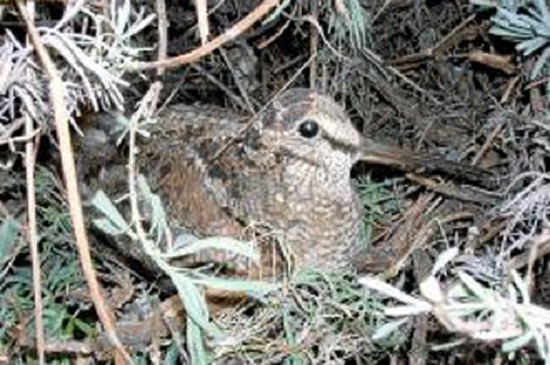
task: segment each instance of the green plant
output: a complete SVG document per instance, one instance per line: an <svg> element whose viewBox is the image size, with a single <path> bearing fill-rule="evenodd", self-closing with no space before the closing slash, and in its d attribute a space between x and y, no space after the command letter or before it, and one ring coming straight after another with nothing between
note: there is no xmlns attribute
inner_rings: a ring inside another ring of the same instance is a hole
<svg viewBox="0 0 550 365"><path fill-rule="evenodd" d="M70 219L63 201L58 190L59 183L52 172L44 168L39 168L36 175L37 205L39 231L41 234L39 242L41 257L43 312L45 335L49 341L74 339L84 334L93 335L95 326L86 322L86 318L80 318L80 306L69 299L68 294L83 286L77 255L70 239ZM21 223L18 219L24 219L24 216L20 218L13 217L5 221L0 227L4 234L0 235L0 239L10 237L20 244L12 265L5 266L0 286L0 348L11 348L16 338L13 331L18 327L23 328L24 342L30 344L34 341L32 337L34 324L33 313L34 305L32 293L32 282L31 267L25 263L29 252L19 239ZM14 364L25 364L31 361L27 352L13 353L10 362ZM69 357L59 356L50 363L59 365L68 363Z"/></svg>
<svg viewBox="0 0 550 365"><path fill-rule="evenodd" d="M376 225L382 222L388 221L391 215L398 212L401 205L399 199L388 188L388 184L392 184L392 181L376 182L372 181L371 175L365 175L355 179L355 184L357 188L364 207L364 234L365 241L368 245L372 241L374 229Z"/></svg>
<svg viewBox="0 0 550 365"><path fill-rule="evenodd" d="M166 220L166 216L159 196L152 193L144 177L139 175L138 182L140 198L148 209L151 217L150 228L145 238L135 226L130 225L104 192L98 191L92 200L92 204L103 214L104 218L95 220L94 223L105 232L116 236L125 235L141 244L145 252L155 261L158 266L173 282L184 305L189 319L186 325L188 351L195 364L208 364L208 355L204 346L204 340L205 334L216 337L223 337L222 331L210 321L207 305L201 291L201 287L206 287L255 293L266 293L277 288L276 285L255 281L225 279L205 274L199 269L189 269L176 267L170 264L170 259L195 255L204 250L226 250L236 255L244 256L255 262L258 258L256 251L249 244L226 237L214 237L203 239L197 239L185 245L176 248L169 252L163 252L160 245L168 226Z"/></svg>
<svg viewBox="0 0 550 365"><path fill-rule="evenodd" d="M531 77L534 78L538 77L550 59L550 11L545 0L520 1L508 0L497 2L496 4L488 2L484 0L472 0L471 2L476 5L496 7L496 13L491 17L493 25L490 30L490 33L501 37L512 42L516 43L516 49L525 57L529 57L540 51L540 55L535 64L531 72Z"/></svg>

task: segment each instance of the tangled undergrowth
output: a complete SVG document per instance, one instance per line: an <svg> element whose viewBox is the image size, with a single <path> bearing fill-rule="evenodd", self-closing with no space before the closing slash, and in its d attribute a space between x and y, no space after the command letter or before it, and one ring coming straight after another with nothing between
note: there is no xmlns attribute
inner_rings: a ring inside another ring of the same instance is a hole
<svg viewBox="0 0 550 365"><path fill-rule="evenodd" d="M365 235L371 251L361 273L322 273L313 268L296 273L281 285L219 279L198 270L171 267L160 248L168 226L161 200L140 176L134 176L129 195L140 198L150 210L145 228L132 212L120 212L116 198L99 195L84 204L88 213L95 205L104 217L95 224L111 235L129 237L142 245L168 278L150 277L101 244L101 238L92 242L94 266L104 289L101 294L116 319L118 335L135 363L172 364L240 363L367 364L409 361L415 363L550 363L548 245L548 126L550 38L550 9L544 0L484 2L337 1L245 1L208 4L209 17L190 5L159 1L85 3L79 0L63 5L37 1L35 29L59 73L64 90L56 92L44 59L34 55L37 44L19 6L0 5L1 38L0 55L0 309L0 364L26 364L46 356L48 364L70 364L73 358L91 363L115 363L115 349L104 319L94 310L98 300L88 290L80 264L81 246L75 247L65 171L59 168L60 155L66 154L54 123L56 96L62 99L77 139L92 143L103 136L77 135L88 113L115 107L134 115L122 124L122 139L144 134L156 107L178 102L218 104L250 115L256 113L283 88L308 85L336 97L365 134L419 151L436 152L452 160L487 168L499 176L496 185L490 189L444 180L420 172L403 174L374 166L358 166L354 174L365 210ZM24 157L29 142L36 155L36 176L29 182L35 187L42 304L33 303L33 271L27 239L31 236ZM207 286L248 292L246 303L211 314L201 296ZM183 54L198 48L205 55L174 67L135 71L140 63ZM236 240L209 239L186 249L186 253L214 246L254 259L255 253ZM247 23L240 32L231 26L270 3L262 22ZM231 28L230 42L198 44L197 38L210 40ZM43 331L36 330L36 314L43 318Z"/></svg>

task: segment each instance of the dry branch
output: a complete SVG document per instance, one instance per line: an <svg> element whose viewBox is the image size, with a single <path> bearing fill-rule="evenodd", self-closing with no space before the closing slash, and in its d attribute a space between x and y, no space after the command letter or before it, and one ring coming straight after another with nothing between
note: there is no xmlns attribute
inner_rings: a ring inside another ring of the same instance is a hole
<svg viewBox="0 0 550 365"><path fill-rule="evenodd" d="M211 41L192 51L178 56L153 62L140 62L129 64L126 68L127 70L134 71L159 68L159 67L172 68L194 62L211 53L216 49L222 46L226 43L236 38L248 29L254 24L262 18L275 7L279 5L280 0L266 0L239 22Z"/></svg>
<svg viewBox="0 0 550 365"><path fill-rule="evenodd" d="M80 196L78 189L75 164L70 135L67 111L64 98L64 85L52 60L39 35L35 26L28 13L22 0L17 0L18 9L26 25L29 38L41 63L49 79L49 89L61 156L63 173L67 191L72 224L76 239L76 243L84 275L89 287L90 293L99 317L110 339L115 346L119 355L131 363L131 359L118 338L116 333L112 315L101 295L100 285L97 280L91 258L89 243L87 237Z"/></svg>

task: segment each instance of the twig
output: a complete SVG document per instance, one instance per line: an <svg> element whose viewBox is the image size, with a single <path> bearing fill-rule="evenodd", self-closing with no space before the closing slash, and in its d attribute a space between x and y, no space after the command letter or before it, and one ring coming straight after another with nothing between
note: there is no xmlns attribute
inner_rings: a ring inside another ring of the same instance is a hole
<svg viewBox="0 0 550 365"><path fill-rule="evenodd" d="M156 0L155 4L156 12L157 12L159 41L157 56L159 61L165 60L167 56L167 42L168 37L167 32L167 28L168 22L166 12L166 5L165 0ZM158 79L154 84L156 84L155 89L158 92L153 96L152 107L157 109L160 93L163 87L163 83ZM165 71L165 67L159 67L157 70L157 75L159 79L164 75Z"/></svg>
<svg viewBox="0 0 550 365"><path fill-rule="evenodd" d="M448 43L454 38L470 23L476 18L476 14L474 13L464 20L449 33L442 38L434 47L429 48L425 51L427 55L432 56L440 53L442 48L444 48L444 45Z"/></svg>
<svg viewBox="0 0 550 365"><path fill-rule="evenodd" d="M272 43L281 36L281 35L288 27L292 21L291 19L287 19L287 20L277 31L277 32L265 40L262 41L258 44L256 46L257 49L261 50L265 48Z"/></svg>
<svg viewBox="0 0 550 365"><path fill-rule="evenodd" d="M489 148L493 142L496 137L498 136L501 131L503 127L503 123L498 123L495 127L482 146L475 156L472 161L472 165L478 165L478 164L480 160Z"/></svg>
<svg viewBox="0 0 550 365"><path fill-rule="evenodd" d="M449 184L442 183L438 183L434 180L412 173L405 174L408 179L429 189L440 194L457 199L462 201L466 201L479 203L484 204L490 204L494 203L494 200L488 197L481 194L477 194L474 192L470 192L460 189L460 187Z"/></svg>
<svg viewBox="0 0 550 365"><path fill-rule="evenodd" d="M62 168L67 190L71 219L83 272L99 318L102 323L109 338L116 348L118 354L128 362L132 363L131 358L122 345L116 333L112 315L101 295L101 290L95 274L95 270L92 264L89 243L87 237L80 196L77 183L75 165L68 122L68 117L64 97L64 85L53 62L24 6L23 0L16 0L17 7L27 27L28 35L37 55L40 60L49 79L49 89L61 156Z"/></svg>
<svg viewBox="0 0 550 365"><path fill-rule="evenodd" d="M124 68L133 71L151 69L162 67L171 68L197 61L201 58L209 54L214 50L237 37L266 15L273 8L279 5L280 0L264 0L264 2L257 7L244 18L232 27L227 30L222 34L211 41L196 49L187 53L161 61L151 62L141 62L130 64Z"/></svg>
<svg viewBox="0 0 550 365"><path fill-rule="evenodd" d="M241 81L241 79L237 73L231 61L227 55L223 48L220 48L220 53L223 59L230 71L236 86L237 86L247 108L250 113L253 114L255 113L255 109L250 100L250 97L247 92Z"/></svg>
<svg viewBox="0 0 550 365"><path fill-rule="evenodd" d="M301 21L308 22L317 29L317 33L322 38L323 42L334 55L341 59L346 61L351 62L350 58L344 55L338 51L336 47L332 45L332 44L326 36L322 28L317 19L315 19L312 15L308 15L300 17L295 17L291 15L285 14L287 18L297 21Z"/></svg>
<svg viewBox="0 0 550 365"><path fill-rule="evenodd" d="M317 28L312 24L310 27L310 55L317 54L318 50L318 42L319 32ZM317 64L316 60L313 60L310 65L309 72L310 89L315 90L317 85ZM318 24L319 12L319 5L318 0L313 0L311 3L311 10L312 16Z"/></svg>
<svg viewBox="0 0 550 365"><path fill-rule="evenodd" d="M401 79L410 86L416 90L421 94L428 98L437 105L441 105L442 103L406 76L401 72L394 67L389 65L383 68L389 71ZM371 62L378 66L376 67L382 67L380 66L384 62L380 56L379 56L370 49L365 47L362 51L362 54Z"/></svg>
<svg viewBox="0 0 550 365"><path fill-rule="evenodd" d="M45 347L43 317L43 312L41 276L40 259L38 247L36 212L35 170L35 151L32 137L26 142L25 149L25 160L27 193L27 202L28 228L27 232L30 249L32 268L35 326L36 348L39 365L45 365ZM25 133L30 136L33 131L33 120L27 112L24 117L25 125ZM29 18L34 21L35 11L35 2L30 0L27 4ZM27 39L27 45L30 40Z"/></svg>
<svg viewBox="0 0 550 365"><path fill-rule="evenodd" d="M374 16L371 21L371 25L372 23L373 25L380 16L386 9L390 4L392 0L385 0L384 4L379 9Z"/></svg>
<svg viewBox="0 0 550 365"><path fill-rule="evenodd" d="M526 266L532 265L532 263L534 260L546 255L550 254L550 235L546 232L542 232L539 236L535 237L531 240L532 245L530 250L528 251L513 257L507 263L507 267L511 270L518 270Z"/></svg>
<svg viewBox="0 0 550 365"><path fill-rule="evenodd" d="M257 115L266 109L268 105L291 85L295 80L310 64L316 57L318 55L314 54L309 58L281 88L250 120L237 134L236 136L232 138L216 152L210 161L216 160L228 147L232 145L237 137L243 135L253 124L255 120L255 116Z"/></svg>
<svg viewBox="0 0 550 365"><path fill-rule="evenodd" d="M550 82L550 76L545 76L547 77L544 77L539 80L534 81L527 84L524 88L526 90L528 90L543 84Z"/></svg>
<svg viewBox="0 0 550 365"><path fill-rule="evenodd" d="M194 0L197 14L199 34L201 41L202 46L207 43L209 32L208 16L207 5L207 0Z"/></svg>
<svg viewBox="0 0 550 365"><path fill-rule="evenodd" d="M0 146L6 144L10 145L10 148L13 149L13 144L16 143L23 142L27 142L34 139L41 131L41 127L36 129L32 130L28 133L26 132L24 136L21 136L9 138L0 138Z"/></svg>
<svg viewBox="0 0 550 365"><path fill-rule="evenodd" d="M437 44L432 47L429 47L417 53L411 54L389 61L389 64L392 66L398 67L405 64L416 63L420 64L436 56L441 54L445 48L446 44L450 43L454 39L463 31L466 26L476 18L476 14L472 14L441 39Z"/></svg>
<svg viewBox="0 0 550 365"><path fill-rule="evenodd" d="M195 64L190 66L205 77L211 82L223 91L230 98L235 102L244 110L248 109L247 105L242 99L219 80L204 68Z"/></svg>
<svg viewBox="0 0 550 365"><path fill-rule="evenodd" d="M10 138L10 136L22 126L23 126L25 122L25 118L18 118L14 120L12 120L10 126L6 130L4 126L2 126L3 132L1 136L0 134L0 145L7 143L7 142Z"/></svg>

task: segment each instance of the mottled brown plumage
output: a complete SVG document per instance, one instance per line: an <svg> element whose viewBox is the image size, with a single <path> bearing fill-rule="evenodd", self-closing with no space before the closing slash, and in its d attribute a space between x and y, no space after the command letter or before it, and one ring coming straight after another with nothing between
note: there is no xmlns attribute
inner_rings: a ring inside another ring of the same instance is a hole
<svg viewBox="0 0 550 365"><path fill-rule="evenodd" d="M356 255L359 245L361 207L350 180L350 169L357 159L361 138L341 108L328 98L306 90L297 89L286 92L256 117L250 120L217 108L177 105L163 112L149 142L143 146L140 158L142 171L149 170L153 185L162 193L173 221L200 236L224 235L241 236L244 226L251 225L265 227L291 252L297 266L310 265L326 268L339 268L349 266L351 255Z"/></svg>
<svg viewBox="0 0 550 365"><path fill-rule="evenodd" d="M246 226L266 227L283 246L289 248L297 268L306 265L326 269L347 268L361 252L362 206L350 180L351 167L360 159L414 169L435 162L425 156L421 157L383 145L362 137L354 127L343 109L330 98L306 89L293 89L284 93L253 118L242 117L227 110L208 106L173 105L160 114L148 140L140 142L138 158L139 171L147 176L152 188L161 194L170 218L172 227L192 233L197 236L226 236L241 237ZM125 160L121 158L118 170L111 166L90 188L110 186L106 191L112 195L125 179L108 171L119 171ZM265 249L263 253L262 265L272 265L272 251ZM89 167L90 153L84 152L81 163L87 171L95 170ZM445 162L442 169L459 170L464 166ZM226 257L213 254L203 260L223 261Z"/></svg>

